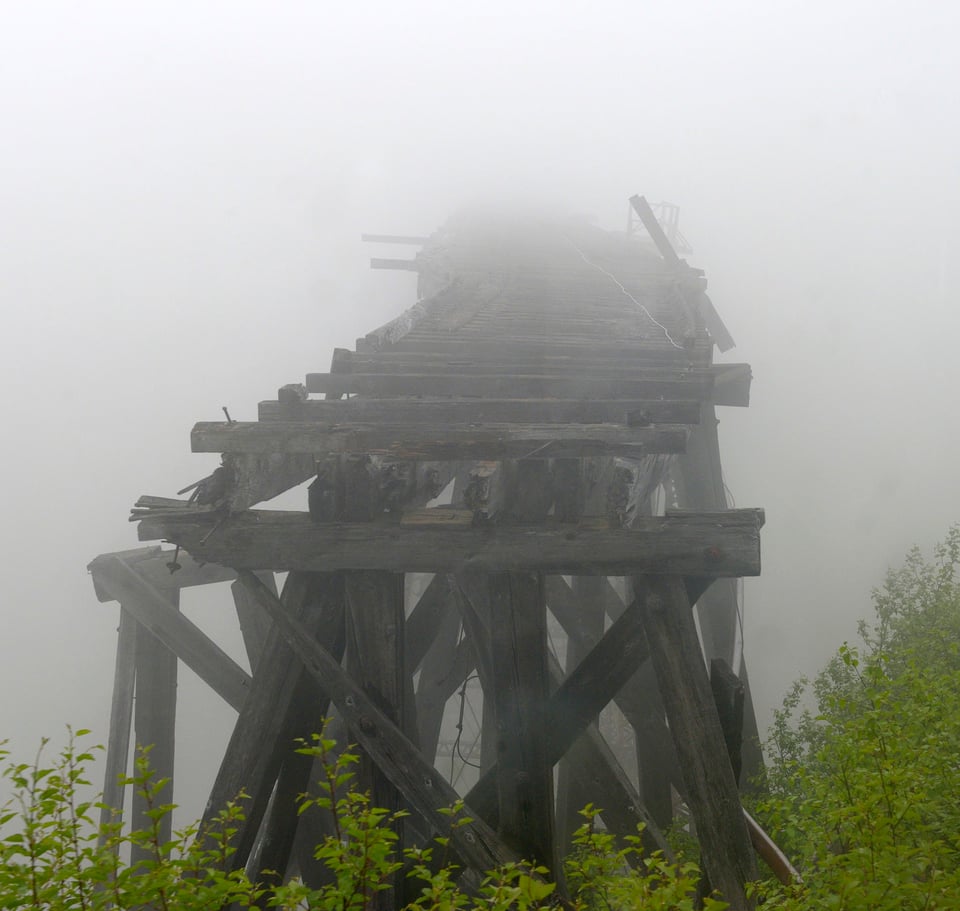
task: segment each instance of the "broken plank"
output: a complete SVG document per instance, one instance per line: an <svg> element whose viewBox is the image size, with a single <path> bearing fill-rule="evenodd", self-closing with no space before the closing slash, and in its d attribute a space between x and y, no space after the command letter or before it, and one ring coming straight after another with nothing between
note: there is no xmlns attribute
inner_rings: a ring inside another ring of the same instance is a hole
<svg viewBox="0 0 960 911"><path fill-rule="evenodd" d="M752 576L760 573L760 510L740 509L717 514L652 517L640 517L632 528L602 528L569 524L549 526L420 527L383 522L314 524L306 513L251 511L224 521L211 533L214 524L144 518L138 527L141 539L165 538L183 546L198 559L250 569L333 571L343 569L378 569L395 572L457 572L469 569L523 571L581 575L622 575L639 572L672 573L701 577Z"/></svg>

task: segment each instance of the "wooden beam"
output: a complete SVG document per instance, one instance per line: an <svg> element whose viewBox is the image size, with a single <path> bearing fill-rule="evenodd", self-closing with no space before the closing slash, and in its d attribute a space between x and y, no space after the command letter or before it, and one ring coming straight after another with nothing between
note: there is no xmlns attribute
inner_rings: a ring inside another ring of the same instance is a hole
<svg viewBox="0 0 960 911"><path fill-rule="evenodd" d="M199 564L186 553L177 554L175 568L171 571L175 553L174 549L161 549L158 545L130 551L124 551L97 556L87 567L91 574L96 596L101 603L116 600L99 583L97 569L104 560L113 557L121 559L149 584L161 590L174 590L232 580L236 577L232 570L215 564Z"/></svg>
<svg viewBox="0 0 960 911"><path fill-rule="evenodd" d="M491 689L483 695L493 700L497 736L499 820L498 831L520 856L554 871L559 870L553 836L554 822L552 763L547 756L547 731L543 707L548 697L547 640L542 584L537 574L493 574L487 578L490 621Z"/></svg>
<svg viewBox="0 0 960 911"><path fill-rule="evenodd" d="M269 611L280 634L301 660L304 666L333 701L341 715L351 726L359 743L372 757L434 831L449 835L452 846L472 869L483 872L518 859L501 842L493 831L467 805L459 817L452 819L446 812L460 797L425 760L399 729L376 706L324 648L315 641L307 628L287 611L282 604L267 591L252 573L241 570L238 575L256 596L259 603ZM454 820L461 824L450 828Z"/></svg>
<svg viewBox="0 0 960 911"><path fill-rule="evenodd" d="M648 654L642 623L642 605L635 601L611 626L601 640L563 681L550 698L545 708L547 739L547 758L552 763L559 761L591 721L622 687ZM467 801L487 819L497 819L496 768L484 774L468 795Z"/></svg>
<svg viewBox="0 0 960 911"><path fill-rule="evenodd" d="M391 355L422 355L448 357L499 358L517 362L536 361L548 356L566 356L583 359L633 360L640 363L708 366L713 345L704 343L691 350L679 350L665 341L659 345L655 340L630 333L609 333L601 337L585 338L581 331L574 336L525 332L499 332L496 337L481 337L415 331L388 347L377 349ZM548 317L540 317L540 329ZM369 354L370 350L358 350L358 354Z"/></svg>
<svg viewBox="0 0 960 911"><path fill-rule="evenodd" d="M252 676L256 673L270 630L270 619L252 600L244 587L234 580L231 590ZM260 573L261 580L273 593L277 592L275 580L272 573Z"/></svg>
<svg viewBox="0 0 960 911"><path fill-rule="evenodd" d="M128 771L131 725L135 689L137 621L121 607L120 613L105 769L98 847L102 850L106 846L108 833L105 828L108 824L122 823L125 788L122 782ZM119 849L116 844L111 850L115 855Z"/></svg>
<svg viewBox="0 0 960 911"><path fill-rule="evenodd" d="M570 673L603 636L605 617L604 603L605 589L609 584L604 577L590 576L586 577L573 577L571 581L571 594L577 605L578 630L582 635L568 635L566 654L566 670ZM557 784L557 831L562 840L563 854L569 853L572 846L572 834L583 822L580 812L593 798L580 787L576 766L572 764L575 759L567 756L559 764ZM601 800L594 800L595 805L606 806ZM562 577L547 577L558 580L566 586ZM558 682L563 677L559 673Z"/></svg>
<svg viewBox="0 0 960 911"><path fill-rule="evenodd" d="M193 452L309 453L318 458L333 454L368 454L404 460L490 460L524 458L535 452L540 457L579 457L603 455L638 457L653 453L680 453L685 450L686 432L685 428L632 427L608 424L533 425L511 424L462 424L413 427L403 424L322 424L311 422L235 422L199 422L192 430L191 441Z"/></svg>
<svg viewBox="0 0 960 911"><path fill-rule="evenodd" d="M747 406L750 372L749 365L725 365L714 368L673 371L653 371L645 378L621 378L536 375L509 375L497 376L454 374L443 376L416 374L307 374L306 385L309 392L385 395L432 395L475 396L495 398L663 398L712 400L717 404Z"/></svg>
<svg viewBox="0 0 960 911"><path fill-rule="evenodd" d="M701 848L703 866L710 883L736 911L751 909L754 902L746 895L745 884L757 878L757 869L732 769L727 758L723 734L712 696L683 580L675 576L658 577L648 576L637 584L637 589L646 592L641 598L643 622L686 789L687 802L694 820Z"/></svg>
<svg viewBox="0 0 960 911"><path fill-rule="evenodd" d="M600 424L604 423L691 424L700 420L700 406L697 400L661 400L638 398L614 399L552 399L434 398L424 397L412 399L353 398L342 400L312 400L290 403L267 401L259 404L259 421L283 421L331 423L365 422L374 423L391 422L399 424L437 426L460 423Z"/></svg>
<svg viewBox="0 0 960 911"><path fill-rule="evenodd" d="M195 672L234 709L239 710L243 704L250 687L251 677L197 627L171 604L170 599L147 583L119 558L108 558L97 568L101 585L143 626Z"/></svg>
<svg viewBox="0 0 960 911"><path fill-rule="evenodd" d="M137 749L149 748L148 762L153 774L151 782L149 801L143 789L134 787L131 802L131 829L138 831L151 830L154 824L153 812L160 806L174 803L174 769L178 663L176 654L141 623L137 623L135 657L136 669L134 726ZM154 848L147 844L132 844L130 859L131 866L154 859ZM168 812L157 823L159 842L164 845L172 838L172 816ZM135 596L121 599L122 606L135 616L139 601ZM178 594L172 592L165 608L178 615Z"/></svg>
<svg viewBox="0 0 960 911"><path fill-rule="evenodd" d="M232 842L235 852L231 860L234 869L245 867L282 763L294 748L294 738L310 734L300 729L304 714L315 729L327 712L325 706L279 631L272 627L247 699L240 711L211 792L201 824L201 831L211 823L219 811L243 791L248 795L244 805L245 815ZM301 626L312 636L320 636L331 651L342 656L345 638L342 577L293 573L287 578L282 597L285 609L295 613ZM277 597L254 575L258 586L272 598ZM251 595L253 603L263 610L261 599Z"/></svg>
<svg viewBox="0 0 960 911"><path fill-rule="evenodd" d="M471 527L446 520L442 509L425 510L443 525L415 526L380 523L349 523L313 524L306 513L252 511L225 521L214 530L212 521L143 518L139 528L140 539L165 538L181 545L198 559L250 569L329 571L344 569L376 569L399 572L457 572L469 569L519 571L535 570L547 573L591 575L621 575L633 572L674 573L702 577L759 575L761 510L733 510L722 513L641 518L633 528L599 528L579 525L500 527Z"/></svg>

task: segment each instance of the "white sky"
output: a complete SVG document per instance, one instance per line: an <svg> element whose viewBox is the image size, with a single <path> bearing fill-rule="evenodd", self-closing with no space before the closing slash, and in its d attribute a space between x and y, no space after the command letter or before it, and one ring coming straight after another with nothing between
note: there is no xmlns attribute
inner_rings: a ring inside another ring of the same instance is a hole
<svg viewBox="0 0 960 911"><path fill-rule="evenodd" d="M929 547L960 515L955 450L958 204L960 200L960 71L955 45L960 7L947 2L780 2L404 3L39 2L3 4L0 28L0 368L6 393L3 456L8 505L0 539L4 596L0 664L0 732L26 751L68 721L106 734L117 606L97 604L84 565L98 554L137 545L126 511L140 493L167 495L208 472L216 458L190 455L188 433L196 420L255 417L257 401L327 365L334 345L346 346L411 302L409 276L368 273L359 231L429 233L460 205L481 198L543 199L620 229L631 193L680 203L693 265L707 269L712 297L739 345L727 358L754 364L754 405L745 412L723 409L721 431L728 481L740 505L767 507L763 579L747 584L746 651L762 719L795 675L814 670L869 611L869 590L914 541ZM180 749L184 776L201 779L230 727L229 711L195 696L210 742Z"/></svg>

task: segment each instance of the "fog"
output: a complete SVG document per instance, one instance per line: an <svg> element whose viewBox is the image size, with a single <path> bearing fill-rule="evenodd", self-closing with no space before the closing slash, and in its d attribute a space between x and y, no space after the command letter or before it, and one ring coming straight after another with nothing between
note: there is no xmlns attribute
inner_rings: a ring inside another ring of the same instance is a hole
<svg viewBox="0 0 960 911"><path fill-rule="evenodd" d="M594 3L223 3L7 3L0 41L0 286L4 407L3 633L0 639L0 733L24 752L68 722L106 734L118 607L97 602L84 566L97 554L138 546L127 510L141 493L168 495L207 473L217 459L189 452L189 430L196 420L256 419L256 404L310 371L326 371L334 345L345 347L413 302L410 275L369 272L360 231L429 233L459 207L490 198L587 214L603 227L622 229L631 193L679 204L692 265L706 270L714 303L739 345L723 359L751 362L755 378L750 409L720 409L726 480L738 505L766 507L763 577L746 583L745 650L762 723L796 674L813 672L869 611L869 590L914 542L930 547L960 515L955 451L960 173L957 31L960 9L944 2ZM196 696L182 717L210 739L179 744L178 774L202 780L221 752L232 714L212 696Z"/></svg>

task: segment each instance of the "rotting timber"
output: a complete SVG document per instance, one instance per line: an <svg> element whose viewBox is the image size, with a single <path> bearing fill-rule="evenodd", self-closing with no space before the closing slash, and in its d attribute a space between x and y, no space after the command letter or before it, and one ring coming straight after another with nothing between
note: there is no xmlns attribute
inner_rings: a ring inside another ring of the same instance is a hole
<svg viewBox="0 0 960 911"><path fill-rule="evenodd" d="M747 406L751 373L745 364L713 364L713 350L733 343L706 295L703 276L677 257L642 197L630 201L650 233L645 239L602 231L582 222L456 217L430 238L376 237L421 248L413 258L372 262L419 273L419 301L396 319L333 354L330 370L281 388L275 400L260 403L258 422L199 423L191 434L194 452L222 452L222 466L185 499L143 496L132 510L142 540L175 544L100 556L89 565L98 596L122 605L107 763L106 803L120 807L117 775L127 769L131 723L164 777L172 777L177 658L185 662L239 714L205 813L209 818L242 789L249 795L232 863L262 877L266 869L318 878L307 845L322 836L322 824L295 811L295 795L307 789L312 769L293 747L325 716L363 750L362 783L382 806L410 810L402 835L410 843L450 828L443 811L460 795L473 822L453 831L453 847L464 866L477 870L520 857L556 869L584 803L601 806L606 827L628 835L642 822L647 846L668 850L662 834L680 804L688 808L700 840L705 874L735 908L749 907L743 884L757 874L750 840L764 841L740 808L735 766L745 780L761 762L739 639L736 578L760 574L761 509L728 509L720 470L716 406ZM461 794L439 769L438 750L444 712L477 675L484 703L479 781ZM250 673L177 610L180 589L230 579ZM628 766L602 735L597 719L609 703L619 707L636 743ZM264 511L253 507L312 478L303 512ZM399 882L379 903L389 908L401 898ZM289 573L280 593L276 572Z"/></svg>

